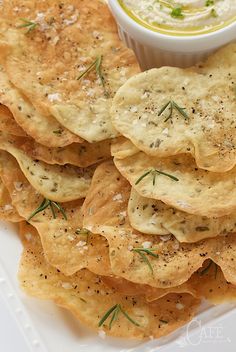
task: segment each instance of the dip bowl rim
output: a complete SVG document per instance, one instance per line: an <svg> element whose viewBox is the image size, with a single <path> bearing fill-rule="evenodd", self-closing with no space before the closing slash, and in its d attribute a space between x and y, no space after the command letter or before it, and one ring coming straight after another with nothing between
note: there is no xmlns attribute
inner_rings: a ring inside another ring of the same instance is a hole
<svg viewBox="0 0 236 352"><path fill-rule="evenodd" d="M161 48L163 50L187 52L196 52L215 49L221 46L225 45L234 40L236 40L236 21L233 22L219 29L208 33L181 35L167 34L154 31L143 26L130 17L122 7L119 0L108 0L109 7L119 26L134 39L145 45L149 45L153 47Z"/></svg>

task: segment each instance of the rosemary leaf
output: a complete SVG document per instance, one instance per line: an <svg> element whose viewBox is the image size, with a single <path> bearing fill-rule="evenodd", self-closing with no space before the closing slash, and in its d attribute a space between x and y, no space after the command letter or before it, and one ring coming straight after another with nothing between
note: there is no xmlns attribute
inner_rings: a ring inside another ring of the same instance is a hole
<svg viewBox="0 0 236 352"><path fill-rule="evenodd" d="M153 268L149 260L145 254L141 251L136 251L140 256L145 263L146 263L150 270L153 275Z"/></svg>
<svg viewBox="0 0 236 352"><path fill-rule="evenodd" d="M170 101L168 101L161 109L158 114L159 117L166 109L169 105L170 103Z"/></svg>
<svg viewBox="0 0 236 352"><path fill-rule="evenodd" d="M28 221L29 221L35 216L39 213L46 209L49 205L49 201L46 199L44 199L42 203L40 205L30 216L27 220Z"/></svg>
<svg viewBox="0 0 236 352"><path fill-rule="evenodd" d="M24 23L16 27L19 28L28 28L28 30L26 32L27 34L31 32L36 28L38 24L37 23L24 18L20 18L20 20Z"/></svg>
<svg viewBox="0 0 236 352"><path fill-rule="evenodd" d="M47 208L49 207L52 213L54 219L56 219L56 213L54 207L61 213L65 220L67 220L67 218L66 214L64 210L59 203L49 200L45 198L36 210L31 214L27 220L28 221L29 221L39 213L43 211Z"/></svg>
<svg viewBox="0 0 236 352"><path fill-rule="evenodd" d="M101 319L98 324L98 327L101 327L108 318L113 311L117 308L117 304L115 305L108 310Z"/></svg>
<svg viewBox="0 0 236 352"><path fill-rule="evenodd" d="M52 201L51 200L52 205L56 207L59 212L61 212L65 220L67 220L67 217L65 212L63 208L59 203Z"/></svg>
<svg viewBox="0 0 236 352"><path fill-rule="evenodd" d="M187 119L189 118L188 114L185 112L186 108L182 108L178 106L174 101L173 103L173 107L182 115L183 115L184 118Z"/></svg>
<svg viewBox="0 0 236 352"><path fill-rule="evenodd" d="M174 108L178 113L183 116L185 120L189 119L189 117L185 110L187 109L185 108L183 108L178 105L175 101L171 100L170 100L162 107L158 114L160 117L167 108L169 105L170 109L169 114L164 121L165 122L172 118Z"/></svg>
<svg viewBox="0 0 236 352"><path fill-rule="evenodd" d="M165 122L169 121L168 120L172 118L173 110L173 104L174 103L170 102L170 111L168 117L163 121Z"/></svg>
<svg viewBox="0 0 236 352"><path fill-rule="evenodd" d="M156 170L155 168L155 172L157 172L157 173L165 176L170 178L175 181L177 182L180 180L178 178L170 174L163 172L159 170Z"/></svg>
<svg viewBox="0 0 236 352"><path fill-rule="evenodd" d="M140 326L137 322L130 317L126 311L122 308L120 304L116 304L107 311L101 319L98 324L98 327L101 327L109 317L112 313L112 315L108 326L110 330L111 328L113 323L118 319L118 315L121 313L133 324L137 326Z"/></svg>
<svg viewBox="0 0 236 352"><path fill-rule="evenodd" d="M156 182L156 172L154 172L153 177L153 186L155 186Z"/></svg>
<svg viewBox="0 0 236 352"><path fill-rule="evenodd" d="M135 183L135 185L139 184L144 178L150 174L153 176L153 186L155 186L156 182L156 178L157 174L158 174L168 177L173 180L177 182L180 180L176 177L172 175L156 169L151 169L153 170L150 170L146 172L138 178L138 179Z"/></svg>
<svg viewBox="0 0 236 352"><path fill-rule="evenodd" d="M120 305L117 305L116 309L113 311L112 317L109 324L109 330L111 329L112 325L118 318L118 317L120 310Z"/></svg>
<svg viewBox="0 0 236 352"><path fill-rule="evenodd" d="M126 313L120 305L120 310L127 319L133 324L139 327L141 325L138 323L130 317L127 313L127 311Z"/></svg>
<svg viewBox="0 0 236 352"><path fill-rule="evenodd" d="M153 253L156 249L152 248L154 249L137 248L135 248L131 251L138 253L144 262L146 263L150 270L153 275L153 269L151 264L147 256L148 255L149 255L155 258L159 258L158 254Z"/></svg>
<svg viewBox="0 0 236 352"><path fill-rule="evenodd" d="M49 206L50 206L51 211L53 215L53 218L56 219L56 216L54 208L51 202L50 202Z"/></svg>
<svg viewBox="0 0 236 352"><path fill-rule="evenodd" d="M104 89L104 93L106 97L109 97L109 94L106 89L105 84L105 79L102 73L102 64L103 56L101 55L99 55L84 72L83 71L79 77L77 77L77 80L79 80L85 76L95 68L96 73L100 80L101 84L102 85Z"/></svg>
<svg viewBox="0 0 236 352"><path fill-rule="evenodd" d="M135 185L139 184L144 178L152 172L152 170L150 170L148 171L141 176L135 183Z"/></svg>
<svg viewBox="0 0 236 352"><path fill-rule="evenodd" d="M154 248L150 249L141 248L140 250L148 254L149 255L154 257L155 258L159 258L159 255L155 253L152 252L158 250Z"/></svg>
<svg viewBox="0 0 236 352"><path fill-rule="evenodd" d="M79 80L88 74L96 65L97 58L88 68L77 77L77 80Z"/></svg>
<svg viewBox="0 0 236 352"><path fill-rule="evenodd" d="M98 76L100 79L102 85L105 89L105 80L101 70L102 60L103 58L101 54L99 57L97 57L95 65L96 72Z"/></svg>

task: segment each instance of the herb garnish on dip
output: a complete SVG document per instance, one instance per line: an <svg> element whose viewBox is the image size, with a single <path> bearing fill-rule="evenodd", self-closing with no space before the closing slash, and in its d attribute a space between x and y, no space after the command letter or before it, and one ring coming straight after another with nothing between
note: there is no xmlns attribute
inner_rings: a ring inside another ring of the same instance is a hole
<svg viewBox="0 0 236 352"><path fill-rule="evenodd" d="M215 31L236 21L236 1L228 0L180 0L176 1L172 0L118 0L124 9L135 21L149 29L165 34L178 35L194 35L207 33Z"/></svg>

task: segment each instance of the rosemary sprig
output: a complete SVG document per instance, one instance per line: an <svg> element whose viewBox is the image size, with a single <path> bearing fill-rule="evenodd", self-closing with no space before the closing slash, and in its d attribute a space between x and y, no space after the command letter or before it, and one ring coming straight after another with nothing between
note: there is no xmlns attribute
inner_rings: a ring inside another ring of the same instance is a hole
<svg viewBox="0 0 236 352"><path fill-rule="evenodd" d="M109 94L106 89L105 84L105 80L104 76L102 72L102 63L103 57L104 56L100 55L88 66L89 67L77 77L77 80L79 80L85 76L94 69L95 69L96 73L100 80L101 84L102 85L104 90L104 95L105 93L106 97L109 97Z"/></svg>
<svg viewBox="0 0 236 352"><path fill-rule="evenodd" d="M216 263L214 263L211 259L209 263L202 271L199 272L200 276L203 276L208 273L210 269L212 266L213 264L214 266L215 275L214 276L216 280L217 275L218 267Z"/></svg>
<svg viewBox="0 0 236 352"><path fill-rule="evenodd" d="M165 120L163 121L166 122L172 118L173 112L174 109L178 111L180 115L182 115L186 121L189 117L187 113L185 112L186 108L181 108L175 101L171 100L170 100L162 107L158 114L158 116L161 116L163 112L167 109L168 105L170 107L169 114Z"/></svg>
<svg viewBox="0 0 236 352"><path fill-rule="evenodd" d="M177 182L180 180L176 177L172 175L156 169L152 169L146 172L138 178L138 179L135 183L135 185L139 184L146 176L151 175L153 178L153 186L155 186L156 180L156 176L158 175L162 175L168 177L173 180Z"/></svg>
<svg viewBox="0 0 236 352"><path fill-rule="evenodd" d="M16 28L27 28L26 34L27 32L27 34L31 32L37 27L38 23L34 22L24 18L20 18L20 20L24 23L20 25Z"/></svg>
<svg viewBox="0 0 236 352"><path fill-rule="evenodd" d="M140 326L140 324L139 324L129 316L127 312L125 311L124 310L120 304L116 304L107 311L101 319L98 324L98 327L101 327L110 316L111 314L111 318L109 322L109 330L111 329L112 325L117 319L120 313L122 313L126 318L128 320L133 324L137 326Z"/></svg>
<svg viewBox="0 0 236 352"><path fill-rule="evenodd" d="M156 250L156 249L152 248L154 249L137 248L133 248L132 251L138 253L144 262L146 263L150 270L153 275L153 269L151 264L147 256L148 255L149 255L155 258L159 258L159 255L152 252Z"/></svg>
<svg viewBox="0 0 236 352"><path fill-rule="evenodd" d="M52 214L54 219L56 219L57 215L56 216L55 207L57 211L58 210L59 213L60 211L62 215L65 220L67 220L67 217L65 212L61 205L58 203L45 198L36 210L31 214L27 220L28 221L29 221L39 213L43 211L47 208L50 207Z"/></svg>

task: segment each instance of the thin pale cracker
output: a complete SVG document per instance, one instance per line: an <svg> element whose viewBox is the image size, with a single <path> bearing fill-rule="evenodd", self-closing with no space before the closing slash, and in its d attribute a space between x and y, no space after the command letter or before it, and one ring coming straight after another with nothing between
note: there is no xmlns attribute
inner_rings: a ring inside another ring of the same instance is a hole
<svg viewBox="0 0 236 352"><path fill-rule="evenodd" d="M49 164L57 164L61 165L70 164L80 167L84 168L105 160L110 158L111 154L110 150L111 142L110 140L106 140L99 142L95 143L91 143L85 142L78 144L79 143L74 143L68 146L57 148L49 148L38 143L31 139L29 139L19 146L21 149L26 152L27 155L34 159L41 160Z"/></svg>
<svg viewBox="0 0 236 352"><path fill-rule="evenodd" d="M2 67L0 65L0 102L8 107L13 115L16 122L27 134L42 144L48 147L62 147L70 144L74 142L81 143L83 140L66 129L51 115L46 115L39 112L29 101L26 97L22 94L10 83L6 74Z"/></svg>
<svg viewBox="0 0 236 352"><path fill-rule="evenodd" d="M196 68L198 73L206 75L211 79L212 72L219 75L231 85L233 84L232 77L234 77L235 71L236 46L235 42L225 46L221 48L215 53L209 56L203 64L202 62L198 64L194 67L189 68L188 70L192 70L196 71ZM233 71L233 76L232 74Z"/></svg>
<svg viewBox="0 0 236 352"><path fill-rule="evenodd" d="M62 204L67 220L63 218L62 214L58 213L54 219L53 214L49 208L32 218L29 222L36 228L40 235L46 257L50 264L62 271L66 275L70 275L85 267L99 274L105 274L110 273L110 266L108 250L108 244L105 238L98 235L88 234L81 231L82 225L82 219L81 210L82 200ZM24 219L28 219L43 201L43 197L34 190L29 183L20 170L15 160L11 156L1 151L0 157L1 167L1 177L11 196L13 205ZM31 229L29 225L25 225L27 229Z"/></svg>
<svg viewBox="0 0 236 352"><path fill-rule="evenodd" d="M100 277L86 270L82 270L72 276L65 276L52 267L45 261L40 243L37 239L25 242L25 249L21 259L19 274L19 279L22 289L28 294L43 299L48 299L53 300L56 304L65 308L72 312L79 320L91 328L99 330L98 325L100 320L108 310L116 304L120 304L124 310L129 316L137 322L140 326L133 325L124 315L119 314L110 330L107 322L99 329L109 335L130 338L137 338L142 339L152 336L156 338L166 335L188 322L194 315L199 305L199 300L188 294L171 294L154 302L147 304L143 296L128 297L118 293L111 289L103 283ZM182 310L177 309L179 305L183 306Z"/></svg>
<svg viewBox="0 0 236 352"><path fill-rule="evenodd" d="M20 8L16 15L13 10L12 6L5 5L6 17L10 24L2 35L1 47L2 59L5 52L5 59L3 63L11 82L27 96L37 109L46 114L52 113L60 123L72 132L90 142L96 142L119 135L112 125L109 112L113 96L119 87L123 85L128 78L141 71L133 52L125 46L119 38L116 24L109 10L107 5L98 0L91 1L85 0L65 0L61 8L57 0L52 0L45 3L34 0L28 6L31 10L25 15L26 8L22 8L20 0L13 2ZM30 35L25 35L24 30L17 28L12 28L12 23L16 23L24 16L39 24ZM88 74L80 78L87 68L94 63L94 67ZM38 12L45 14L39 21L37 17ZM54 22L49 26L48 22L53 15ZM98 60L96 68L94 60ZM98 63L101 58L101 65Z"/></svg>
<svg viewBox="0 0 236 352"><path fill-rule="evenodd" d="M127 210L129 194L129 184L119 173L111 162L107 162L100 165L95 172L89 192L83 205L83 213L84 215L83 226L94 233L99 233L107 238L109 245L110 256L112 272L116 275L136 283L147 284L154 287L163 288L178 286L182 284L188 280L194 272L198 270L206 259L210 258L221 267L227 281L236 284L236 269L234 264L236 259L236 237L234 234L207 239L193 243L180 243L172 235L165 238L158 236L152 236L143 234L133 230L129 224L127 214ZM140 255L133 250L138 248L149 249L159 256L157 258L147 255L152 271Z"/></svg>
<svg viewBox="0 0 236 352"><path fill-rule="evenodd" d="M179 242L196 242L205 238L215 237L217 233L219 235L236 232L236 217L234 213L220 218L210 218L189 214L169 206L160 201L147 198L141 196L132 188L128 206L128 214L130 223L133 228L145 234L160 235L173 234Z"/></svg>
<svg viewBox="0 0 236 352"><path fill-rule="evenodd" d="M187 154L182 154L162 159L146 155L142 152L123 159L114 159L114 163L123 176L128 179L134 189L143 197L160 200L169 205L187 213L209 217L221 217L233 213L236 209L236 190L235 185L236 167L225 173L218 173L200 169L197 166L193 157ZM140 178L152 170L158 170L155 174L150 173L142 179ZM157 173L158 171L168 174L169 176ZM175 180L171 177L176 177L178 181Z"/></svg>
<svg viewBox="0 0 236 352"><path fill-rule="evenodd" d="M197 68L185 69L166 67L155 69L138 74L127 81L119 90L114 99L111 111L113 124L120 133L131 140L139 149L152 156L165 157L182 153L191 153L196 160L198 167L216 172L225 172L233 168L236 163L236 154L235 150L236 138L234 131L236 125L235 112L235 70L234 65L228 65L227 61L234 62L230 58L235 51L235 44L214 55L212 61L201 64L202 69L197 72ZM165 105L172 101L176 104L173 108L172 118L170 118L171 107ZM225 77L220 72L227 73L227 81ZM181 109L188 115L181 115ZM218 56L220 60L219 65Z"/></svg>
<svg viewBox="0 0 236 352"><path fill-rule="evenodd" d="M210 260L206 260L203 265L203 267L193 274L187 282L179 286L165 289L156 288L146 285L142 285L128 281L122 278L113 276L103 276L102 281L111 288L118 292L128 296L133 296L137 294L145 295L147 302L152 302L170 293L187 293L192 294L195 298L205 299L215 304L234 302L236 301L236 287L228 282L226 280L219 266Z"/></svg>
<svg viewBox="0 0 236 352"><path fill-rule="evenodd" d="M27 136L23 129L17 124L12 114L9 109L5 106L1 104L0 105L0 131L11 134L17 136Z"/></svg>
<svg viewBox="0 0 236 352"><path fill-rule="evenodd" d="M185 283L179 286L164 289L162 288L158 288L152 287L148 285L135 283L119 277L110 276L102 276L102 280L106 285L115 290L115 291L127 296L134 296L138 294L144 295L147 302L152 302L165 296L171 293L176 293L181 294L186 293L190 294L196 298L202 298L202 297L195 288L192 283L192 277Z"/></svg>
<svg viewBox="0 0 236 352"><path fill-rule="evenodd" d="M33 159L20 149L11 143L11 139L9 140L4 135L0 135L0 149L5 150L15 157L23 173L33 187L46 198L54 201L63 202L67 202L72 200L84 198L86 196L94 170L94 166L87 168L80 168L70 165L50 165L42 161Z"/></svg>

